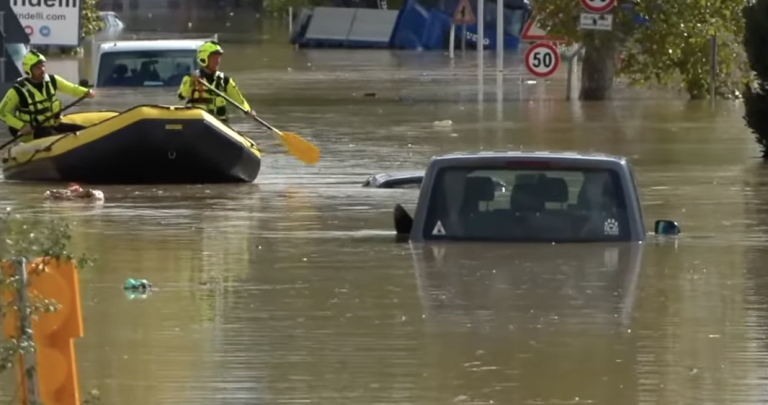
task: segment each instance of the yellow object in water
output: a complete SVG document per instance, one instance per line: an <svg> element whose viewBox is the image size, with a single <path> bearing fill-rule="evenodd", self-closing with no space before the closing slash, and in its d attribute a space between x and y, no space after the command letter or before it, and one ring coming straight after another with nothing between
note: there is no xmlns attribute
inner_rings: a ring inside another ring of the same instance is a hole
<svg viewBox="0 0 768 405"><path fill-rule="evenodd" d="M6 180L29 181L56 181L107 184L184 184L253 182L260 171L261 153L254 142L201 109L181 106L141 105L122 112L110 111L79 112L64 116L61 121L88 127L81 131L48 137L17 145L2 153L3 174Z"/></svg>

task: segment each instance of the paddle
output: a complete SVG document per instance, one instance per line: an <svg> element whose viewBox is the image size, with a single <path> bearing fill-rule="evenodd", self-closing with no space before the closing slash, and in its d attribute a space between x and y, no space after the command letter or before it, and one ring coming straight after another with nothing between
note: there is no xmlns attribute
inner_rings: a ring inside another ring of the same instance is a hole
<svg viewBox="0 0 768 405"><path fill-rule="evenodd" d="M308 164L316 164L320 158L320 150L313 144L295 133L289 132L282 132L272 126L260 118L250 115L249 111L226 95L198 77L197 79L199 82L247 115L251 117L266 128L278 135L289 152L299 159Z"/></svg>
<svg viewBox="0 0 768 405"><path fill-rule="evenodd" d="M87 98L88 98L88 94L85 95L77 99L71 103L61 109L58 114L51 116L44 120L41 124L47 122L51 119L55 117L60 117L62 113L75 106ZM0 146L0 151L6 147L14 142L20 138L25 135L18 134L10 140Z"/></svg>

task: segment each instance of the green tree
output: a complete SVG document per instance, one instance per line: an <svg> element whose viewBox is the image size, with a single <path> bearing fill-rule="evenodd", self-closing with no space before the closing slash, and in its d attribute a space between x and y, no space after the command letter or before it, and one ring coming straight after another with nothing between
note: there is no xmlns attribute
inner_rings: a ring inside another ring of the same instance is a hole
<svg viewBox="0 0 768 405"><path fill-rule="evenodd" d="M92 36L105 27L105 25L100 16L97 6L99 0L84 0L82 3L82 15L81 38L87 38Z"/></svg>
<svg viewBox="0 0 768 405"><path fill-rule="evenodd" d="M6 210L0 217L0 260L4 263L12 262L14 258L25 258L30 261L39 257L48 257L58 259L74 260L78 263L78 267L81 271L90 264L91 260L85 256L76 257L67 250L71 238L70 227L67 223L62 221L16 215L10 210ZM12 368L19 354L29 353L34 347L34 342L19 340L3 340L0 344L0 374ZM58 307L54 300L42 300L29 301L29 310L34 313L57 311ZM4 271L0 271L0 292L5 292L10 289L15 290L18 282L17 277L9 275ZM5 319L5 312L16 303L3 301L0 307L0 319ZM88 395L84 403L92 403L98 401L98 392L93 390Z"/></svg>
<svg viewBox="0 0 768 405"><path fill-rule="evenodd" d="M582 42L586 48L583 62L581 99L610 99L614 76L618 74L625 76L635 85L656 84L679 87L695 99L708 97L710 82L710 38L716 33L718 38L718 76L715 84L718 95L724 97L736 96L744 83L746 60L737 40L743 35L744 23L740 13L743 3L731 0L646 0L633 3L631 7L617 7L611 12L614 16L614 28L611 32L578 30L578 18L583 9L577 0L552 0L534 3L534 12L541 17L541 24L553 34L567 39L569 43ZM648 24L639 24L632 20L638 15L647 19ZM617 67L619 53L621 57L621 65Z"/></svg>

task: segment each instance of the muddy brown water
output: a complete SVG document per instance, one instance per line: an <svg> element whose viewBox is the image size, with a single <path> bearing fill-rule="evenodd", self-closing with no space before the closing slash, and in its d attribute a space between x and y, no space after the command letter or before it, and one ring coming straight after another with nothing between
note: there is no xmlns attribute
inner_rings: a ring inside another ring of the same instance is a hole
<svg viewBox="0 0 768 405"><path fill-rule="evenodd" d="M346 404L756 404L765 402L767 290L765 263L768 217L766 169L759 163L757 146L743 124L738 103L700 104L624 91L611 104L564 103L562 77L540 84L528 84L519 67L507 68L500 98L491 56L479 80L473 52L451 64L445 56L374 51L295 51L281 44L225 44L229 57L224 62L261 115L275 126L300 133L323 148L321 164L309 167L284 154L271 135L238 116L234 125L265 146L264 168L255 184L218 186L102 187L107 201L101 206L78 203L45 203L40 196L49 186L0 182L0 204L69 220L75 225L73 247L99 257L95 267L81 275L86 335L77 342L82 390L99 389L104 404L268 404L291 403ZM414 246L392 243L391 208L399 201L412 211L417 191L361 189L367 175L382 171L423 169L432 155L463 150L506 150L518 148L592 150L628 156L635 167L648 227L658 217L678 220L685 234L677 241L651 239L643 245L553 246ZM99 90L99 98L80 107L122 109L141 103L175 103L173 91L155 90ZM149 278L160 290L144 298L124 295L121 285L127 277ZM10 397L13 388L5 384L1 396ZM451 127L433 123L452 119Z"/></svg>

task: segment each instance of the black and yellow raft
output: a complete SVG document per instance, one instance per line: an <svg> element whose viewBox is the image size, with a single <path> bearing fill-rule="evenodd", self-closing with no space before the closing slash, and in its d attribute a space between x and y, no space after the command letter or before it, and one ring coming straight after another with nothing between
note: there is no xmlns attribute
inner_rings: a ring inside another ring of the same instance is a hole
<svg viewBox="0 0 768 405"><path fill-rule="evenodd" d="M94 184L188 184L253 182L259 173L261 162L261 153L254 142L201 109L181 106L141 105L122 112L112 111L78 112L62 116L62 121L87 127L81 131L48 137L16 145L2 153L3 176L7 180L18 181L75 182Z"/></svg>

